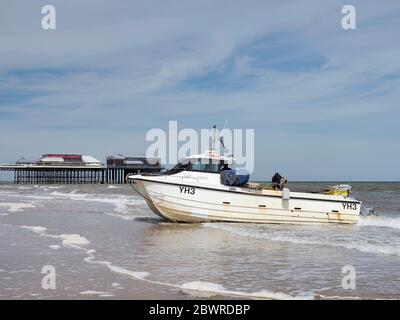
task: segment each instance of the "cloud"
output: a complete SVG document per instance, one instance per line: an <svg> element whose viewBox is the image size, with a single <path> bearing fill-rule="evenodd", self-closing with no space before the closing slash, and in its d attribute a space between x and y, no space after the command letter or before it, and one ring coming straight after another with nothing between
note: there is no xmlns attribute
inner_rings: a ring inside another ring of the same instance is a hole
<svg viewBox="0 0 400 320"><path fill-rule="evenodd" d="M340 24L342 4L335 1L315 2L217 1L119 1L117 5L107 1L52 1L57 10L57 30L45 31L40 28L42 1L23 2L7 0L2 2L0 14L0 138L1 161L21 157L20 150L26 150L26 157L34 157L60 145L69 150L73 141L77 150L90 149L94 156L103 156L113 143L120 152L143 153L146 147L143 141L146 131L155 127L167 128L168 120L178 120L182 127L205 128L219 121L222 126L226 119L233 128L254 128L256 133L256 150L262 151L267 147L278 150L283 142L288 150L297 150L300 141L314 141L315 148L305 147L305 164L309 158L335 166L335 161L319 150L326 148L326 141L339 146L359 178L379 177L380 167L368 168L361 172L356 162L368 151L372 160L381 161L376 151L382 149L390 158L399 159L399 130L395 119L400 116L398 104L400 92L400 45L397 39L399 6L395 0L382 4L354 0L357 11L357 30L343 30ZM306 164L301 172L313 169L316 177L327 177L325 168ZM292 173L300 166L298 162L286 155L284 161ZM278 163L272 168L260 161L256 172L275 170ZM341 172L337 167L331 171L339 177ZM373 141L370 147L361 141ZM127 138L143 139L137 143ZM381 177L389 179L389 171ZM137 144L137 150L128 146ZM269 153L260 153L264 159Z"/></svg>

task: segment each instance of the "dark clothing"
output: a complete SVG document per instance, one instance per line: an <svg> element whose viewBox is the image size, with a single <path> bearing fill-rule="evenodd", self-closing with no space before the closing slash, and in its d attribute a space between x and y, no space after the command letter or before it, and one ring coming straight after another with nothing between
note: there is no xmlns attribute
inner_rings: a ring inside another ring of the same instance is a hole
<svg viewBox="0 0 400 320"><path fill-rule="evenodd" d="M223 164L225 165L220 169L220 173L221 172L225 170L233 170L230 168L229 167L227 164Z"/></svg>
<svg viewBox="0 0 400 320"><path fill-rule="evenodd" d="M279 173L275 173L273 177L272 178L272 185L275 190L281 190L282 188L282 178L283 178Z"/></svg>
<svg viewBox="0 0 400 320"><path fill-rule="evenodd" d="M282 176L278 173L274 173L276 174L272 177L272 182L273 184L277 184L279 185L281 181Z"/></svg>
<svg viewBox="0 0 400 320"><path fill-rule="evenodd" d="M222 171L220 172L227 170L232 170L232 169L228 167L224 167L223 168L222 167L220 171Z"/></svg>

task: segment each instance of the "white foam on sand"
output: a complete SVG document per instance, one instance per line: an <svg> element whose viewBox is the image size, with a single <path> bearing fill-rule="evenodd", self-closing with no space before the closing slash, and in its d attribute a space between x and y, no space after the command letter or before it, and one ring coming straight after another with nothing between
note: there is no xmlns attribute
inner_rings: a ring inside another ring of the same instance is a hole
<svg viewBox="0 0 400 320"><path fill-rule="evenodd" d="M227 289L222 285L209 282L199 281L183 283L180 287L185 293L199 297L207 297L207 298L220 295L239 297L245 297L259 299L289 300L310 300L314 298L314 296L292 296L284 293L278 292L273 292L265 290L254 292L249 292L230 290Z"/></svg>
<svg viewBox="0 0 400 320"><path fill-rule="evenodd" d="M294 296L280 292L274 292L266 290L263 290L255 292L247 292L227 289L222 285L209 282L199 281L186 282L180 285L157 281L149 279L150 273L146 271L133 271L119 266L113 265L110 261L95 260L95 250L91 249L88 250L81 246L81 245L85 246L91 243L84 237L78 234L70 234L52 235L46 234L46 228L38 226L20 226L23 228L31 230L36 233L54 238L58 238L63 241L63 245L67 245L85 251L87 255L84 259L85 262L102 265L106 266L110 271L138 280L158 285L166 286L178 289L187 294L200 297L210 297L218 295L256 299L282 299L286 300L301 299L313 299L314 297L310 295L300 295ZM80 292L83 295L88 295L93 294L105 297L111 297L111 293L107 292L100 292L88 290ZM117 287L120 285L113 282L112 287Z"/></svg>
<svg viewBox="0 0 400 320"><path fill-rule="evenodd" d="M143 210L143 215L141 211L135 210L135 211L130 208L147 207L143 199L136 199L132 196L116 195L107 195L109 194L99 195L101 194L92 195L85 193L79 193L78 194L76 190L71 192L67 193L56 191L49 193L53 196L57 198L67 198L76 201L80 201L97 202L101 203L108 204L114 208L114 212L110 211L105 213L108 215L126 220L133 220L138 217L146 216L146 210Z"/></svg>
<svg viewBox="0 0 400 320"><path fill-rule="evenodd" d="M108 292L97 291L91 290L85 290L87 291L82 291L78 294L85 295L97 295L101 297L110 297L115 296L112 293Z"/></svg>
<svg viewBox="0 0 400 320"><path fill-rule="evenodd" d="M50 238L63 240L62 241L63 246L68 246L76 248L82 250L86 251L87 249L83 247L79 247L82 245L85 246L91 243L84 237L78 234L68 234L54 235L46 233L47 229L46 227L38 226L18 226L21 228L33 231L41 236L49 237ZM60 246L58 245L49 245L49 249L50 248L55 250L60 248Z"/></svg>
<svg viewBox="0 0 400 320"><path fill-rule="evenodd" d="M36 207L35 205L27 203L0 203L0 207L5 208L10 212L19 212L25 210L23 209L31 208L31 209Z"/></svg>
<svg viewBox="0 0 400 320"><path fill-rule="evenodd" d="M105 294L100 294L99 297L112 297L116 296L112 293L103 293Z"/></svg>
<svg viewBox="0 0 400 320"><path fill-rule="evenodd" d="M130 271L130 270L109 264L108 267L111 271L124 275L126 275L132 277L136 279L142 280L149 276L150 274L149 272L141 271Z"/></svg>
<svg viewBox="0 0 400 320"><path fill-rule="evenodd" d="M85 193L78 193L75 190L68 193L56 191L54 191L50 193L49 194L55 197L68 198L74 200L80 200L85 198L89 196L89 194Z"/></svg>
<svg viewBox="0 0 400 320"><path fill-rule="evenodd" d="M41 189L46 189L44 190L51 189L60 189L65 187L63 186L53 186L48 185L44 186L40 186Z"/></svg>
<svg viewBox="0 0 400 320"><path fill-rule="evenodd" d="M78 234L61 234L60 237L64 246L78 245L87 245L91 243L84 237Z"/></svg>
<svg viewBox="0 0 400 320"><path fill-rule="evenodd" d="M140 280L144 280L148 275L149 277L150 273L143 271L133 271L117 266L113 265L110 261L105 261L95 260L94 256L95 250L91 249L86 252L88 256L83 260L89 263L98 264L107 266L108 269L116 273L117 273L131 277Z"/></svg>
<svg viewBox="0 0 400 320"><path fill-rule="evenodd" d="M221 285L213 283L200 281L187 282L181 285L172 284L148 279L151 273L144 271L133 271L114 265L108 261L95 260L94 254L95 250L87 250L88 257L83 260L89 263L104 265L107 266L110 271L136 279L148 282L153 284L171 287L178 289L187 294L199 297L210 297L218 295L223 295L246 298L259 299L272 299L295 300L306 300L315 298L311 295L301 295L293 296L279 292L274 292L263 290L256 292L249 292L230 290L227 289ZM115 287L120 288L118 283L113 283L112 286Z"/></svg>
<svg viewBox="0 0 400 320"><path fill-rule="evenodd" d="M21 228L30 230L36 233L40 234L44 234L47 230L47 228L46 227L38 226L20 226Z"/></svg>

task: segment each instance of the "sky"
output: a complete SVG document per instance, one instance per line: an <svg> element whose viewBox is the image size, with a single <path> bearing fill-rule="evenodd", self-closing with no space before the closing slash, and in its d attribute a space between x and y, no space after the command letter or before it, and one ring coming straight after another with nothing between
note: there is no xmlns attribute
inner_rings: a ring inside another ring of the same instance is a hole
<svg viewBox="0 0 400 320"><path fill-rule="evenodd" d="M36 159L45 153L78 153L91 155L103 161L107 155L119 153L129 155L144 154L149 144L145 141L146 133L153 128L167 129L169 121L178 121L178 129L191 128L198 130L214 126L244 129L250 128L255 130L255 180L268 180L276 170L292 180L400 180L400 105L400 4L399 0L325 1L159 1L52 0L48 1L0 0L0 163L13 162L19 158ZM42 30L42 5L51 4L56 8L56 30ZM356 30L342 29L342 6L352 4L356 10Z"/></svg>

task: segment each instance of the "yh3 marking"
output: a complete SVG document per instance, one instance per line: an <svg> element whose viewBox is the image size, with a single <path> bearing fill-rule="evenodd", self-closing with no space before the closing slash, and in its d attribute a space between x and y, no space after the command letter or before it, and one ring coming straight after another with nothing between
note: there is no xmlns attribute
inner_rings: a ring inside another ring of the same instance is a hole
<svg viewBox="0 0 400 320"><path fill-rule="evenodd" d="M343 209L356 210L357 210L357 204L355 203L342 203Z"/></svg>
<svg viewBox="0 0 400 320"><path fill-rule="evenodd" d="M181 193L193 195L195 194L195 188L193 187L179 186L180 192Z"/></svg>

